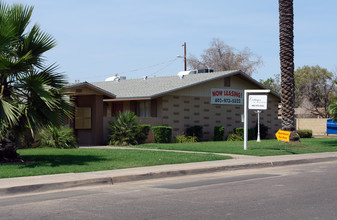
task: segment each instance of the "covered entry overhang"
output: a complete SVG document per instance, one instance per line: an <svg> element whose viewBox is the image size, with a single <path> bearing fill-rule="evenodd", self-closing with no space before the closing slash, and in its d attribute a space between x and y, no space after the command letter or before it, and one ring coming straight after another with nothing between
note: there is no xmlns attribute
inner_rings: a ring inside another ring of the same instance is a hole
<svg viewBox="0 0 337 220"><path fill-rule="evenodd" d="M103 145L103 118L104 110L103 99L115 99L116 95L101 89L87 82L86 82L69 85L66 88L66 94L70 96L73 101L75 105L75 115L74 119L71 124L71 126L74 130L79 145Z"/></svg>

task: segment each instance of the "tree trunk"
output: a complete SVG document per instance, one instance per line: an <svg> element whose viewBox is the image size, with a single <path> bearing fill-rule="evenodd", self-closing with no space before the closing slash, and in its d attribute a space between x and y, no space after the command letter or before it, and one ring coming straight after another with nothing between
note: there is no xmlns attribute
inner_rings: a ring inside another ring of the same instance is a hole
<svg viewBox="0 0 337 220"><path fill-rule="evenodd" d="M0 141L0 163L6 163L19 162L23 162L21 158L19 156L16 151L15 139L11 136L7 138L2 138Z"/></svg>
<svg viewBox="0 0 337 220"><path fill-rule="evenodd" d="M291 131L295 129L294 112L294 64L293 35L293 0L279 0L279 22L280 53L281 75L281 93L282 115L282 129L284 130Z"/></svg>
<svg viewBox="0 0 337 220"><path fill-rule="evenodd" d="M281 88L282 120L282 130L292 131L290 137L290 141L298 141L299 137L295 130L295 122L294 111L295 97L294 90L295 92L294 71L294 52L293 37L294 39L293 30L293 0L279 0L279 25L280 53L281 75Z"/></svg>

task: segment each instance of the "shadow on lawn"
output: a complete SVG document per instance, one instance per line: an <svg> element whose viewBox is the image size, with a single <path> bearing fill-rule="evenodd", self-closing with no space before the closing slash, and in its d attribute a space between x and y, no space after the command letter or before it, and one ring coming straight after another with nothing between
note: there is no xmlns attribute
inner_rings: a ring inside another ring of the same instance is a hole
<svg viewBox="0 0 337 220"><path fill-rule="evenodd" d="M319 143L319 145L327 147L336 147L337 149L337 140L323 140L325 141L321 141L317 142Z"/></svg>
<svg viewBox="0 0 337 220"><path fill-rule="evenodd" d="M289 148L289 146L285 145L281 145L277 147L265 147L251 148L251 150L256 151L265 152L265 154L263 154L263 156L270 155L269 152L278 152L275 154L270 154L273 155L283 155L294 154L298 154L298 152L296 152Z"/></svg>
<svg viewBox="0 0 337 220"><path fill-rule="evenodd" d="M91 162L105 161L106 160L104 157L94 156L71 155L70 155L35 155L31 156L22 156L23 159L28 162L21 164L21 167L26 168L32 168L40 166L44 166L55 167L66 165L86 165Z"/></svg>

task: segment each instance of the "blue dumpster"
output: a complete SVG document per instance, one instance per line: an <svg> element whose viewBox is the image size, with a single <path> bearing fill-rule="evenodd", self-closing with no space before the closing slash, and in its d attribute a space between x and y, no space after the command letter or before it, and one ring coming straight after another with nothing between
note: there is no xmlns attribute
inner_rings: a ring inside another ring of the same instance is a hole
<svg viewBox="0 0 337 220"><path fill-rule="evenodd" d="M328 119L327 122L327 134L337 134L337 123L332 121L334 120L332 119Z"/></svg>

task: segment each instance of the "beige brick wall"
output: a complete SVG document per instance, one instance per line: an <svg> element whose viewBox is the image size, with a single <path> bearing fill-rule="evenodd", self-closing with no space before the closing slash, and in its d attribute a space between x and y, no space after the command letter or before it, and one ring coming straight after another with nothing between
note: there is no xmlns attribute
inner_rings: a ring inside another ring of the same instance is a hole
<svg viewBox="0 0 337 220"><path fill-rule="evenodd" d="M225 136L233 132L233 129L237 127L243 127L243 123L241 121L241 114L243 114L243 105L216 105L210 104L210 97L204 97L168 95L162 98L163 124L165 126L169 126L173 127L173 136L179 135L183 134L186 128L196 125L200 125L203 126L204 138L206 140L212 140L215 126L225 126ZM281 121L277 117L278 102L276 98L272 96L273 97L269 97L268 106L268 110L264 111L260 114L260 121L270 128L268 132L272 138L281 125ZM255 127L257 120L257 114L253 111L249 111L249 127Z"/></svg>
<svg viewBox="0 0 337 220"><path fill-rule="evenodd" d="M313 135L326 135L327 129L327 119L308 118L299 118L297 119L296 120L296 130L306 130L304 129L312 130Z"/></svg>

